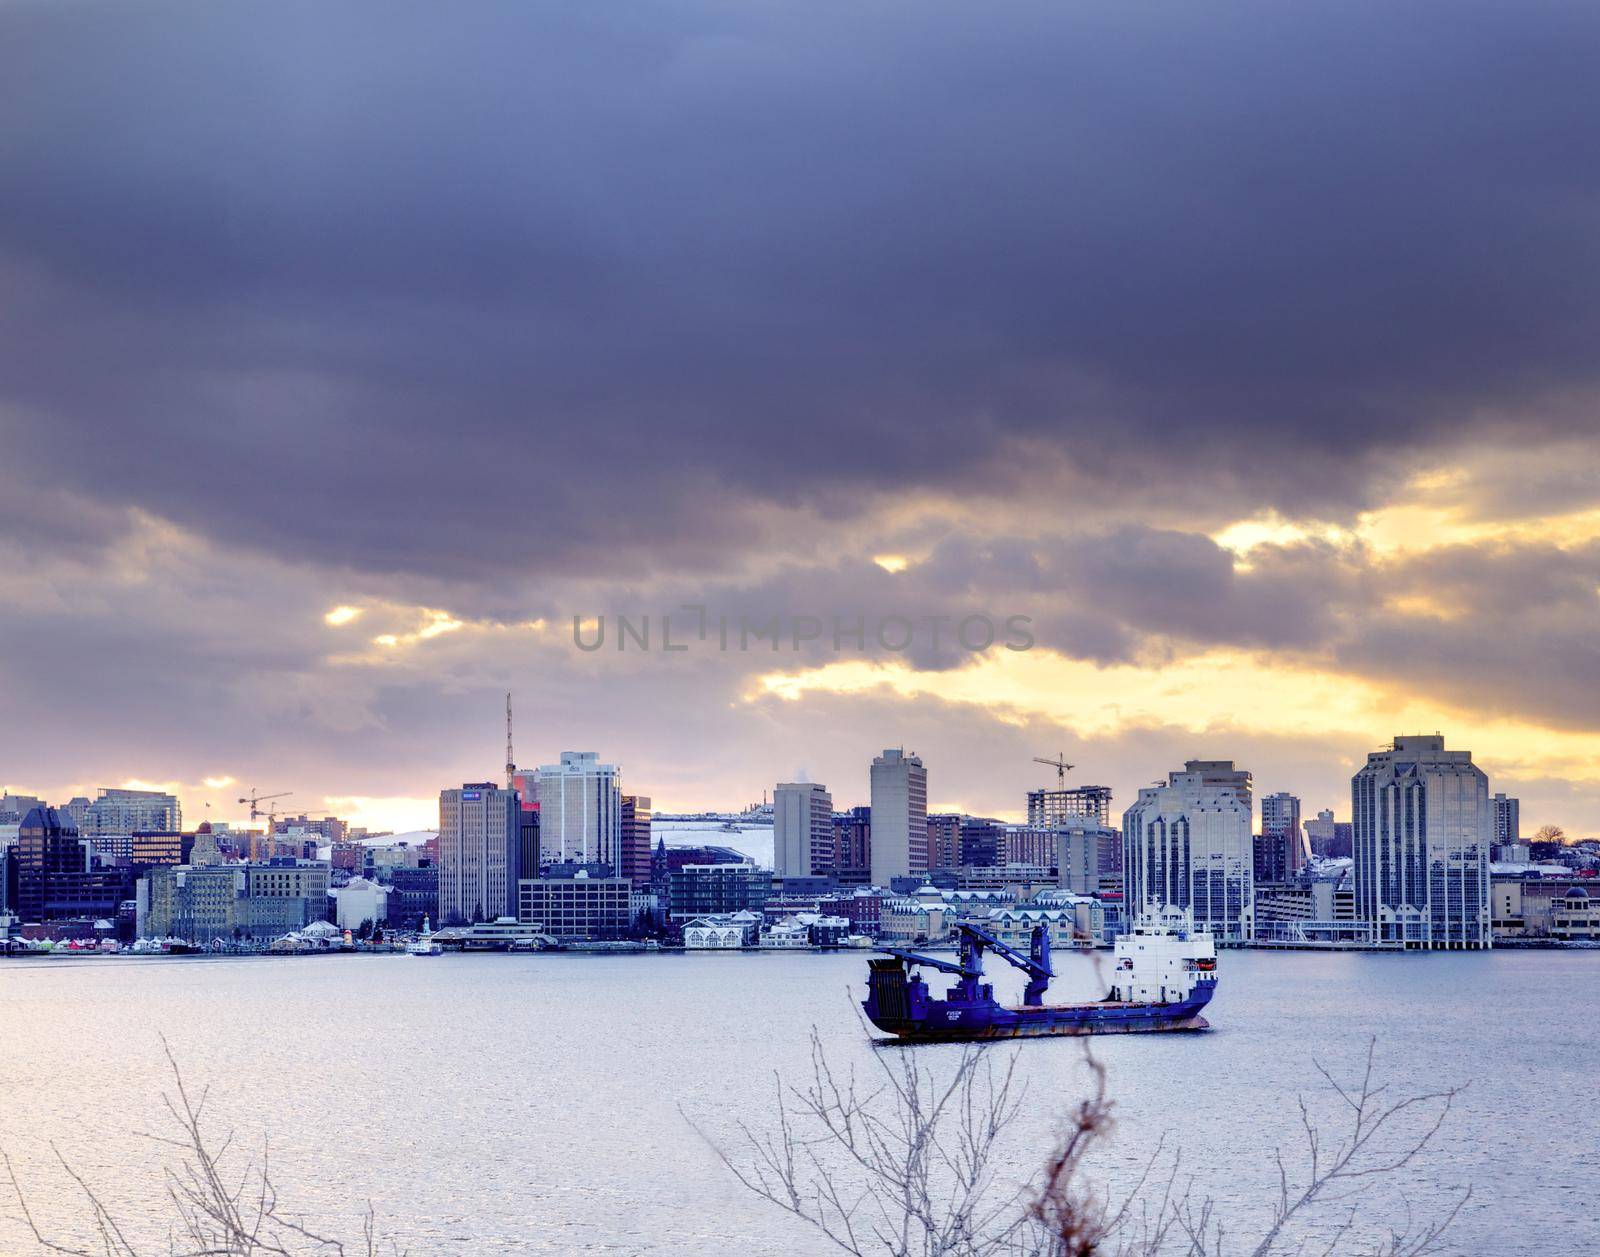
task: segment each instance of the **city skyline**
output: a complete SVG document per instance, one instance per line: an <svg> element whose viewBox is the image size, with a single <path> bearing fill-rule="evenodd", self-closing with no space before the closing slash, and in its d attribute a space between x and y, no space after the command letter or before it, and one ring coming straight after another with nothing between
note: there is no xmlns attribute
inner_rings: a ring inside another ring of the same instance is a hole
<svg viewBox="0 0 1600 1257"><path fill-rule="evenodd" d="M1020 7L995 24L954 8L870 16L703 4L609 28L564 10L494 7L471 74L419 56L456 28L441 12L383 13L381 40L359 4L320 18L315 42L267 6L183 18L193 71L172 85L156 7L111 7L93 24L19 19L0 59L12 96L0 238L0 561L6 602L0 672L0 783L56 798L133 781L176 790L197 822L254 787L393 828L423 824L442 785L500 777L496 710L514 689L525 760L596 746L666 809L729 805L802 771L863 802L842 766L901 742L927 756L938 806L993 813L1041 785L1029 757L1060 749L1124 801L1172 762L1212 755L1248 763L1263 784L1343 812L1342 780L1397 731L1443 732L1524 803L1525 824L1600 834L1600 444L1595 441L1593 170L1568 159L1587 139L1592 18L1575 8L1390 11L1360 4L1295 14L1256 4L1225 25L1203 11ZM855 648L587 652L573 645L572 617L660 616L688 606L726 617L1029 617L1033 649ZM56 89L61 65L95 87L87 99ZM282 105L314 90L315 122Z"/></svg>

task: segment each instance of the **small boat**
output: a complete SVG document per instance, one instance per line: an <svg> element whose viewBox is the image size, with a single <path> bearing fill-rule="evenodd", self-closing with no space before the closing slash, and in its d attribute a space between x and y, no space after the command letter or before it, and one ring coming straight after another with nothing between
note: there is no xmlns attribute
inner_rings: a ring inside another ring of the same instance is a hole
<svg viewBox="0 0 1600 1257"><path fill-rule="evenodd" d="M955 961L893 948L871 959L865 1013L876 1027L907 1041L965 1041L1036 1036L1207 1030L1210 1024L1200 1014L1217 987L1215 942L1209 932L1194 929L1187 916L1175 908L1141 917L1115 944L1113 980L1105 999L1081 1004L1045 1005L1042 999L1052 976L1048 928L1041 923L1032 932L1029 954L1024 954L971 923L958 923L959 951ZM983 981L982 957L987 949L1030 976L1022 1006L1006 1007L994 999L992 986ZM954 975L957 980L941 999L932 995L918 969L930 968Z"/></svg>
<svg viewBox="0 0 1600 1257"><path fill-rule="evenodd" d="M412 956L438 956L443 954L443 948L438 943L434 942L429 918L425 917L419 937L406 945L405 954Z"/></svg>

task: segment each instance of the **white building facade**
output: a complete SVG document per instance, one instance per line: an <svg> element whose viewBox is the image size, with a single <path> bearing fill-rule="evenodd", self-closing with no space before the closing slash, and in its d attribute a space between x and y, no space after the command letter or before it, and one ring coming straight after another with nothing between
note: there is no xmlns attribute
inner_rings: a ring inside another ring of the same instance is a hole
<svg viewBox="0 0 1600 1257"><path fill-rule="evenodd" d="M620 873L622 856L622 814L620 772L616 765L600 762L596 752L562 752L558 764L540 766L538 773L538 802L540 814L540 853L542 865L561 863L605 863Z"/></svg>
<svg viewBox="0 0 1600 1257"><path fill-rule="evenodd" d="M1248 785L1241 789L1239 777L1248 783L1248 774L1220 770L1221 761L1191 761L1184 771L1171 773L1167 784L1143 788L1123 818L1125 906L1128 917L1172 907L1191 913L1196 928L1210 930L1219 941L1242 943L1253 937L1253 860L1252 807Z"/></svg>
<svg viewBox="0 0 1600 1257"><path fill-rule="evenodd" d="M774 828L774 872L779 877L801 877L828 871L832 864L833 828L831 796L825 787L816 783L781 783L776 786L773 806Z"/></svg>
<svg viewBox="0 0 1600 1257"><path fill-rule="evenodd" d="M919 757L905 754L904 749L890 748L873 760L870 773L872 833L870 874L873 885L888 888L892 879L924 875L927 871L927 773Z"/></svg>
<svg viewBox="0 0 1600 1257"><path fill-rule="evenodd" d="M1492 946L1489 851L1496 832L1486 775L1472 763L1470 752L1446 750L1440 735L1398 736L1390 749L1370 754L1366 765L1352 778L1354 881L1357 916L1372 926L1374 939L1381 944L1426 949L1478 949Z"/></svg>

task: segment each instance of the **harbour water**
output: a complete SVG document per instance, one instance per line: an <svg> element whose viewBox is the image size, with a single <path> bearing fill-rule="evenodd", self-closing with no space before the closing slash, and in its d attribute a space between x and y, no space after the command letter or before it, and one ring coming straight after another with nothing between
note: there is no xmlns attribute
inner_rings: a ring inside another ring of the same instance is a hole
<svg viewBox="0 0 1600 1257"><path fill-rule="evenodd" d="M369 1200L385 1233L414 1255L503 1253L805 1254L829 1251L812 1234L736 1185L705 1139L736 1149L740 1121L762 1131L773 1124L774 1073L800 1082L814 1025L836 1065L871 1071L876 1056L855 1013L866 969L863 955L373 956L0 961L0 1139L42 1220L62 1238L81 1234L84 1215L51 1151L52 1144L140 1234L160 1235L161 1169L172 1157L144 1134L164 1133L161 1095L170 1083L158 1036L166 1035L190 1083L210 1085L209 1110L246 1145L268 1140L279 1193L324 1228L355 1234ZM1547 952L1442 955L1225 953L1209 1034L1124 1036L1095 1040L1117 1104L1117 1126L1093 1167L1108 1184L1125 1183L1162 1137L1235 1228L1248 1232L1269 1201L1276 1144L1298 1156L1297 1092L1320 1104L1327 1094L1312 1061L1348 1077L1375 1036L1381 1073L1400 1091L1469 1083L1438 1141L1398 1184L1419 1214L1473 1188L1446 1251L1576 1253L1600 1244L1593 1204L1600 1167L1593 1093L1599 1070L1600 955ZM1018 1057L1029 1099L1005 1144L1005 1170L1020 1177L1043 1161L1062 1115L1086 1084L1080 1044L1068 1039L983 1048ZM1092 995L1101 980L1086 957L1060 957L1056 998ZM0 1184L0 1254L31 1252L8 1188ZM960 1047L913 1048L935 1072L952 1067ZM1395 1204L1376 1191L1357 1203L1370 1221ZM1016 979L991 966L1005 998Z"/></svg>

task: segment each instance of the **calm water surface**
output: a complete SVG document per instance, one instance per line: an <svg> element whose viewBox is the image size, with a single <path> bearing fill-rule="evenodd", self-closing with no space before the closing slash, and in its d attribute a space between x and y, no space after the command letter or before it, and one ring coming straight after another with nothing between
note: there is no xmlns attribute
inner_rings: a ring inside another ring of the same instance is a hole
<svg viewBox="0 0 1600 1257"><path fill-rule="evenodd" d="M501 956L0 961L0 1140L46 1218L71 1235L77 1217L51 1143L146 1234L159 1205L162 1149L140 1135L162 1129L161 1093L169 1082L157 1035L169 1038L191 1082L210 1084L214 1111L248 1142L268 1137L281 1193L314 1220L352 1229L370 1199L386 1229L415 1255L500 1253L803 1254L826 1251L805 1229L740 1190L689 1122L732 1147L738 1121L767 1126L775 1073L800 1078L815 1024L837 1063L875 1067L854 1010L865 966L861 955ZM1450 1251L1579 1253L1599 1245L1600 1137L1593 1104L1599 1072L1600 953L1531 952L1449 956L1225 954L1210 1034L1096 1039L1117 1101L1118 1127L1095 1167L1110 1182L1124 1181L1162 1136L1240 1229L1257 1219L1275 1144L1298 1148L1294 1094L1323 1095L1311 1061L1348 1075L1376 1035L1385 1074L1402 1090L1470 1082L1441 1140L1404 1180L1405 1195L1421 1210L1467 1184L1475 1190ZM988 1049L1018 1052L1029 1103L1007 1147L1007 1166L1020 1177L1044 1159L1056 1121L1085 1084L1078 1046L1064 1039ZM0 1186L0 1254L29 1253L9 1191ZM1088 960L1067 957L1058 994L1089 994L1098 982ZM960 1049L915 1048L935 1071L949 1069ZM1374 1219L1391 1206L1376 1192L1359 1203Z"/></svg>

